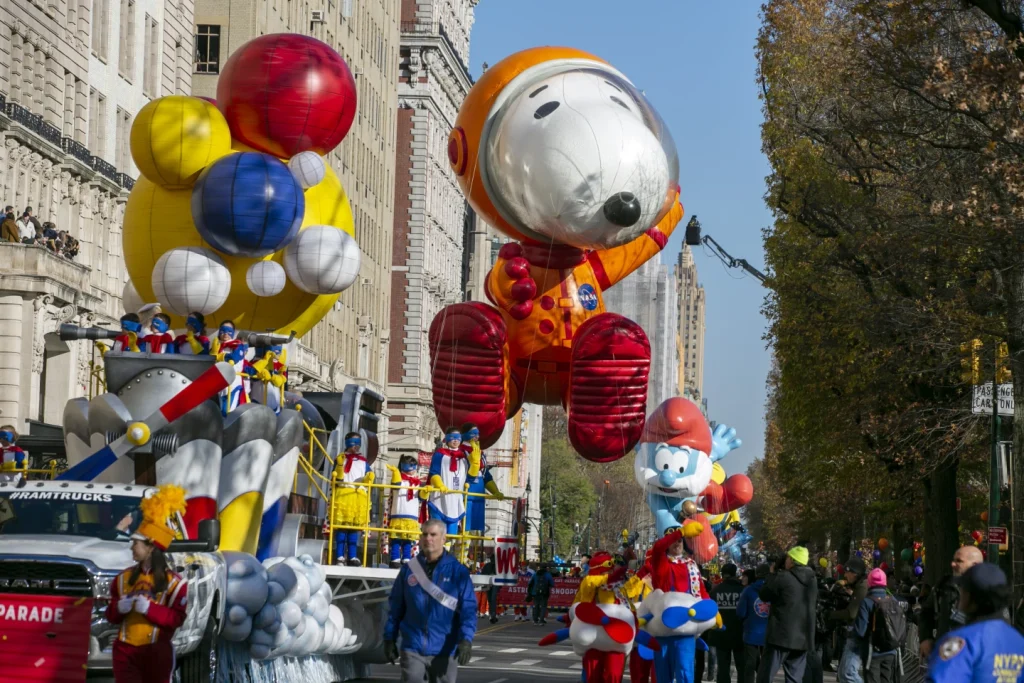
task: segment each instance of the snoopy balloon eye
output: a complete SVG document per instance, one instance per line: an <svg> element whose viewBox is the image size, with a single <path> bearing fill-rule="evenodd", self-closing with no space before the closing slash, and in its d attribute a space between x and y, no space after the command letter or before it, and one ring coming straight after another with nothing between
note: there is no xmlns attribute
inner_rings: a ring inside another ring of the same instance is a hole
<svg viewBox="0 0 1024 683"><path fill-rule="evenodd" d="M494 103L482 137L488 142L479 157L481 179L498 212L525 236L537 242L564 244L582 248L607 248L629 242L662 219L675 201L679 164L674 141L655 110L625 76L605 63L581 59L564 59L538 65L517 76Z"/></svg>

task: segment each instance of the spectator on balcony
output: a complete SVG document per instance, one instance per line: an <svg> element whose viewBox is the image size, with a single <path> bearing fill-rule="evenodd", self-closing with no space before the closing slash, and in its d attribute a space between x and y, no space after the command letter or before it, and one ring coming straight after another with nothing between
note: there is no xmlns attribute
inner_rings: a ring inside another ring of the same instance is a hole
<svg viewBox="0 0 1024 683"><path fill-rule="evenodd" d="M2 240L6 242L21 243L21 238L20 230L15 218L13 207L8 206L5 210L2 222Z"/></svg>
<svg viewBox="0 0 1024 683"><path fill-rule="evenodd" d="M35 242L37 232L36 227L39 221L32 222L35 220L32 215L32 211L31 207L27 207L21 217L17 220L17 224L21 238L22 244L31 244Z"/></svg>
<svg viewBox="0 0 1024 683"><path fill-rule="evenodd" d="M63 256L69 260L73 260L76 258L79 251L79 243L77 239L66 233L66 231L60 231L59 236L63 241Z"/></svg>

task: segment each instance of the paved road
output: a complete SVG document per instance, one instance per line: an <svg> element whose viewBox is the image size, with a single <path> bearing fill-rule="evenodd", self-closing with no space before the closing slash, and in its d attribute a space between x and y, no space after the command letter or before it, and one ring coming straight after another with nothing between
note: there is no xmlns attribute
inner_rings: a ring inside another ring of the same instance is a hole
<svg viewBox="0 0 1024 683"><path fill-rule="evenodd" d="M548 647L538 647L537 642L543 635L560 627L560 623L550 620L546 626L536 626L531 623L509 621L507 617L495 625L489 624L485 618L478 622L478 632L474 643L472 663L467 667L459 667L458 683L535 683L548 680L569 682L579 680L582 666L579 657L574 654L567 641ZM398 666L373 666L370 682L399 681ZM835 674L825 673L824 683L836 683ZM775 681L784 681L780 672ZM624 680L630 680L627 672ZM734 670L733 681L737 677Z"/></svg>

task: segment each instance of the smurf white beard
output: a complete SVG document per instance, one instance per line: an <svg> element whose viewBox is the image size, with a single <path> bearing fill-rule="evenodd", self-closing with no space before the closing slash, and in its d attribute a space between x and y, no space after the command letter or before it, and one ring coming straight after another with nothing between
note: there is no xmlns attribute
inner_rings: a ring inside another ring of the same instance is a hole
<svg viewBox="0 0 1024 683"><path fill-rule="evenodd" d="M576 618L576 604L570 609L571 621L569 638L577 655L582 656L589 650L594 650L605 652L629 653L633 646L633 641L626 643L620 643L611 639L603 627L599 625L587 624ZM629 624L635 624L635 617L627 606L619 604L597 604L599 608L610 617L622 620Z"/></svg>

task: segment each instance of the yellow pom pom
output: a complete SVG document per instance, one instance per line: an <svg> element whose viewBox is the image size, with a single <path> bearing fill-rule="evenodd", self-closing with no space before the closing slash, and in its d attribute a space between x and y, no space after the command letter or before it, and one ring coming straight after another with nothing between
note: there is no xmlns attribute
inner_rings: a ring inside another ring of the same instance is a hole
<svg viewBox="0 0 1024 683"><path fill-rule="evenodd" d="M146 498L141 502L140 506L144 519L157 525L166 525L166 520L179 513L184 513L187 505L185 499L186 493L184 489L172 484L161 485L156 493Z"/></svg>
<svg viewBox="0 0 1024 683"><path fill-rule="evenodd" d="M230 130L224 117L212 103L193 97L175 95L156 99L141 108L131 128L130 145L132 156L141 173L150 180L166 188L190 187L205 167L231 151Z"/></svg>

